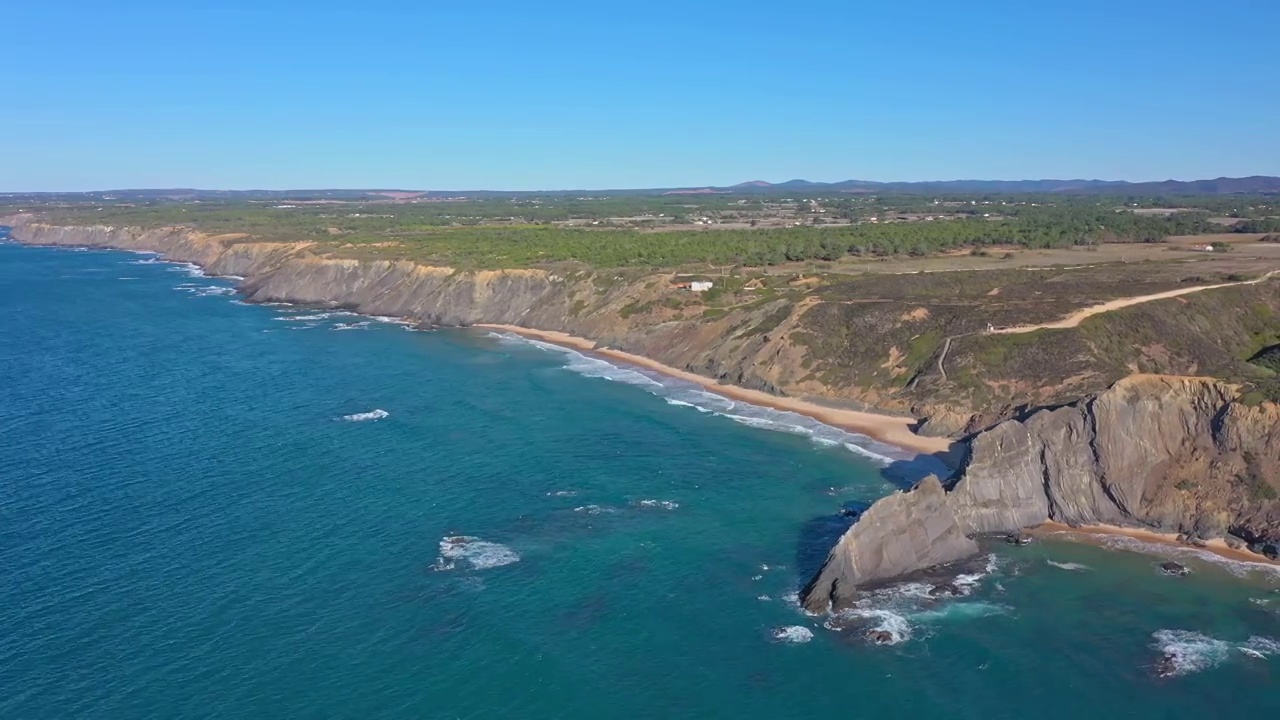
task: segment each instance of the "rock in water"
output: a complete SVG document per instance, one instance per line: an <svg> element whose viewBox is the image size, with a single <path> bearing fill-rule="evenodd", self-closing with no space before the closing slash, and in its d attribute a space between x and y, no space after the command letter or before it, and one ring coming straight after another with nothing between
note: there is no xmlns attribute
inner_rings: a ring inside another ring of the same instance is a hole
<svg viewBox="0 0 1280 720"><path fill-rule="evenodd" d="M894 636L891 632L884 630L873 630L868 631L865 635L866 640L878 645L884 645L893 644L894 640Z"/></svg>
<svg viewBox="0 0 1280 720"><path fill-rule="evenodd" d="M959 586L954 583L945 583L932 587L928 592L929 596L933 598L948 597L958 597L964 595Z"/></svg>
<svg viewBox="0 0 1280 720"><path fill-rule="evenodd" d="M1170 561L1160 564L1160 569L1164 574L1179 577L1185 576L1190 574L1190 569L1176 562Z"/></svg>
<svg viewBox="0 0 1280 720"><path fill-rule="evenodd" d="M877 501L840 539L819 572L803 591L800 598L804 607L813 613L848 605L856 595L856 587L866 583L893 578L919 569L952 562L977 554L979 546L962 531L946 502L946 493L937 477L929 475L908 492L900 492Z"/></svg>
<svg viewBox="0 0 1280 720"><path fill-rule="evenodd" d="M1019 546L1029 545L1032 541L1032 537L1022 532L1015 532L1005 536L1006 543Z"/></svg>

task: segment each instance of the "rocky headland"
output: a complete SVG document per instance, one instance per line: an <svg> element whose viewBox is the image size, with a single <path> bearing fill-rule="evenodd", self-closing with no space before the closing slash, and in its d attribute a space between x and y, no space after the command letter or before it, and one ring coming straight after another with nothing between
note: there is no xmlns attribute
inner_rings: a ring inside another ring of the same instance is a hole
<svg viewBox="0 0 1280 720"><path fill-rule="evenodd" d="M1189 541L1223 539L1273 557L1280 537L1280 406L1270 402L1251 407L1239 401L1235 387L1206 378L1135 375L1092 397L1060 407L1042 409L975 435L966 460L949 487L932 478L876 502L841 538L800 597L805 608L815 612L841 607L856 599L859 586L872 585L924 568L949 563L976 553L975 536L1013 533L1052 521L1069 526L1118 526L1181 534Z"/></svg>

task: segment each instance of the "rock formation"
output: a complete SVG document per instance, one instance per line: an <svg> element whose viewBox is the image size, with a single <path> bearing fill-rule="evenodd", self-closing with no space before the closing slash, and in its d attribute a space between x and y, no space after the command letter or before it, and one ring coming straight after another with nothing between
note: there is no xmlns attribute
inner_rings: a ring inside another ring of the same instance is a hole
<svg viewBox="0 0 1280 720"><path fill-rule="evenodd" d="M955 537L1014 532L1052 520L1072 525L1101 524L1138 527L1195 538L1221 537L1229 532L1251 543L1259 552L1280 538L1280 406L1268 402L1253 408L1238 402L1233 387L1210 379L1134 375L1096 396L1062 407L1037 411L1024 419L1008 420L972 439L969 456L956 481L943 494L936 480L927 479L914 491L878 500L838 542L826 563L802 595L802 604L813 612L846 603L856 595L855 586L957 559L977 547L959 542ZM942 537L936 547L922 547L920 537Z"/></svg>
<svg viewBox="0 0 1280 720"><path fill-rule="evenodd" d="M930 475L909 491L896 493L877 502L843 535L821 569L802 593L805 607L812 611L824 610L829 603L839 607L843 600L852 597L855 586L905 574L923 568L952 562L978 553L978 546L965 533L949 508L947 494L938 478Z"/></svg>

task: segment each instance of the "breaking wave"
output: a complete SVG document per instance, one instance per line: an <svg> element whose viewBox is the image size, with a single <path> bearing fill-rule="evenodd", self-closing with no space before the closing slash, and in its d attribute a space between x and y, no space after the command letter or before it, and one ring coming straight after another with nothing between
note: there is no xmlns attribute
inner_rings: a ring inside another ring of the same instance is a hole
<svg viewBox="0 0 1280 720"><path fill-rule="evenodd" d="M1136 552L1183 561L1188 560L1207 562L1218 566L1239 577L1246 577L1255 573L1267 575L1274 579L1280 579L1280 565L1263 562L1253 562L1228 558L1206 550L1192 547L1145 541L1140 539L1121 535L1094 536L1101 545L1109 548Z"/></svg>
<svg viewBox="0 0 1280 720"><path fill-rule="evenodd" d="M174 288L177 290L190 293L197 297L219 296L236 294L235 288L224 286L206 286L193 283L183 283Z"/></svg>
<svg viewBox="0 0 1280 720"><path fill-rule="evenodd" d="M956 575L949 583L944 581L924 582L915 581L886 586L864 593L853 606L831 614L822 624L826 629L839 632L856 632L874 644L897 645L930 631L931 626L944 622L971 620L1011 612L1011 607L975 599L965 600L978 589L985 578L999 570L998 556L988 555L981 571Z"/></svg>
<svg viewBox="0 0 1280 720"><path fill-rule="evenodd" d="M321 321L337 317L349 317L354 314L338 310L337 312L325 312L310 314L285 314L277 316L273 319L278 321L297 322L310 322Z"/></svg>
<svg viewBox="0 0 1280 720"><path fill-rule="evenodd" d="M1046 560L1046 563L1051 566L1070 571L1087 571L1091 569L1087 566L1079 563L1069 562L1058 562L1051 560Z"/></svg>
<svg viewBox="0 0 1280 720"><path fill-rule="evenodd" d="M668 510L674 510L679 508L679 502L650 499L645 499L636 502L635 505L642 508L658 508Z"/></svg>
<svg viewBox="0 0 1280 720"><path fill-rule="evenodd" d="M1280 641L1268 637L1254 636L1242 643L1234 643L1214 638L1194 631L1165 629L1153 633L1154 648L1160 652L1170 665L1169 671L1160 673L1167 676L1181 676L1213 668L1235 657L1243 656L1255 659L1267 659L1280 653Z"/></svg>
<svg viewBox="0 0 1280 720"><path fill-rule="evenodd" d="M460 564L465 568L481 570L512 564L521 560L519 553L502 544L482 540L472 536L445 536L439 543L439 556L433 568L438 571L454 570Z"/></svg>
<svg viewBox="0 0 1280 720"><path fill-rule="evenodd" d="M342 421L355 422L377 421L389 417L390 413L381 409L376 409L368 412L356 413L342 416Z"/></svg>
<svg viewBox="0 0 1280 720"><path fill-rule="evenodd" d="M939 461L903 450L862 435L837 428L801 414L756 405L728 398L706 390L694 383L643 368L620 365L567 348L514 334L490 331L488 335L506 344L531 346L566 357L564 368L585 376L636 386L662 398L673 406L694 408L700 412L714 414L751 427L806 437L818 445L843 448L883 467L901 461L935 462L939 467L930 470L945 477L951 472Z"/></svg>
<svg viewBox="0 0 1280 720"><path fill-rule="evenodd" d="M176 272L183 273L191 277L206 277L205 272L197 265L193 263L174 261L160 261L168 265L167 270L171 272Z"/></svg>
<svg viewBox="0 0 1280 720"><path fill-rule="evenodd" d="M812 631L806 627L797 625L774 628L770 633L771 637L775 642L786 643L806 643L812 640L814 636Z"/></svg>

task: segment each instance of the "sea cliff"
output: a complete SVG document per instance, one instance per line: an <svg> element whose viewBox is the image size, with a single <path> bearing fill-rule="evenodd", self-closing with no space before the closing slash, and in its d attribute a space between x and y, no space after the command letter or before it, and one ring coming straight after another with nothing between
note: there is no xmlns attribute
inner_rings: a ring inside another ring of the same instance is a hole
<svg viewBox="0 0 1280 720"><path fill-rule="evenodd" d="M1073 526L1110 525L1181 534L1192 541L1222 538L1248 545L1257 552L1274 554L1280 535L1280 406L1270 402L1251 407L1239 401L1235 387L1211 379L1134 375L1092 397L1061 407L1043 409L1002 423L973 437L966 461L944 495L935 480L926 480L916 489L881 499L842 537L800 598L811 612L841 606L856 597L856 585L883 581L914 570L953 561L977 550L959 537L1009 533L1051 521ZM913 546L909 562L886 564L878 561L907 535L918 534L921 524L938 529L938 541ZM874 533L860 526L874 519Z"/></svg>
<svg viewBox="0 0 1280 720"><path fill-rule="evenodd" d="M196 263L212 274L244 277L241 290L249 301L317 304L347 308L366 314L402 317L429 325L466 326L483 323L505 324L563 332L731 384L772 393L796 395L816 388L800 386L800 349L781 340L788 327L807 307L788 308L785 301L762 303L703 321L683 318L661 306L671 295L671 274L653 274L624 278L605 272L557 273L538 269L466 270L402 260L342 258L319 254L312 243L259 243L239 234L211 235L186 227L154 228L50 225L26 214L0 220L13 227L13 237L20 242L41 245L97 247L157 252L169 260ZM777 329L772 333L746 333L768 318ZM634 312L639 307L653 312Z"/></svg>

